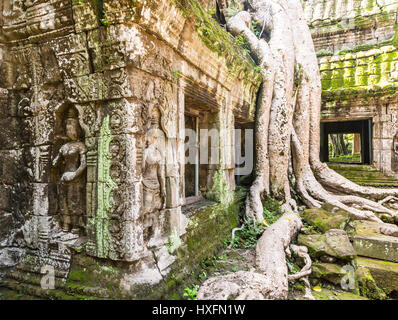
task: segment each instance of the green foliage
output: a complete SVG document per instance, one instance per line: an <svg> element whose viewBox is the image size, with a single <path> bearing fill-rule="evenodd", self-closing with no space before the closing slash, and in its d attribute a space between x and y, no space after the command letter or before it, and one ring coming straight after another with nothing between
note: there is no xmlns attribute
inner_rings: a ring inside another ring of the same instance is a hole
<svg viewBox="0 0 398 320"><path fill-rule="evenodd" d="M186 299L187 300L197 300L197 296L199 288L199 285L194 285L192 289L191 289L187 287L184 289L184 293L183 295Z"/></svg>
<svg viewBox="0 0 398 320"><path fill-rule="evenodd" d="M263 203L264 211L264 217L268 225L271 225L277 221L282 215L281 209L280 205L278 201L272 198L268 197Z"/></svg>
<svg viewBox="0 0 398 320"><path fill-rule="evenodd" d="M214 16L216 12L215 8L211 8L207 10L207 12L210 16Z"/></svg>
<svg viewBox="0 0 398 320"><path fill-rule="evenodd" d="M109 26L110 25L110 21L109 21L106 19L101 19L101 24L105 26Z"/></svg>
<svg viewBox="0 0 398 320"><path fill-rule="evenodd" d="M240 75L242 71L245 76L253 78L260 83L261 81L261 75L255 73L253 69L256 66L252 58L247 54L247 50L238 45L231 35L212 17L212 11L207 11L195 0L172 0L176 6L181 11L184 16L195 22L195 29L202 41L210 50L218 53L218 55L224 57L227 63L227 66L232 75L236 75L237 71ZM238 1L237 3L238 7L240 4Z"/></svg>
<svg viewBox="0 0 398 320"><path fill-rule="evenodd" d="M251 53L249 45L245 36L241 34L235 37L235 43L241 47L243 48L244 52L247 57L250 57L250 53Z"/></svg>
<svg viewBox="0 0 398 320"><path fill-rule="evenodd" d="M180 70L176 70L178 71L173 71L172 73L175 78L178 79L182 76L182 71Z"/></svg>
<svg viewBox="0 0 398 320"><path fill-rule="evenodd" d="M260 38L260 37L262 30L261 26L260 26L258 21L253 21L250 26L251 31L258 37L256 38Z"/></svg>
<svg viewBox="0 0 398 320"><path fill-rule="evenodd" d="M341 155L334 157L330 157L329 160L331 162L337 162L356 163L360 163L361 161L361 154L359 153L355 153L357 154Z"/></svg>
<svg viewBox="0 0 398 320"><path fill-rule="evenodd" d="M251 249L256 245L259 238L265 230L265 225L261 223L255 222L253 220L249 220L246 222L244 222L242 230L236 232L233 240L232 247L237 248L242 248Z"/></svg>
<svg viewBox="0 0 398 320"><path fill-rule="evenodd" d="M255 222L254 220L250 219L248 221L244 221L242 225L243 229L236 232L233 240L231 240L226 244L231 244L232 241L232 248L243 248L250 249L254 247L267 226L271 225L277 221L282 215L281 209L280 205L278 201L272 198L268 197L263 201L264 213L264 223ZM243 209L240 213L242 221L243 220L244 212Z"/></svg>
<svg viewBox="0 0 398 320"><path fill-rule="evenodd" d="M320 233L320 230L316 227L307 223L304 219L303 222L303 226L301 230L301 232L305 234L309 234Z"/></svg>

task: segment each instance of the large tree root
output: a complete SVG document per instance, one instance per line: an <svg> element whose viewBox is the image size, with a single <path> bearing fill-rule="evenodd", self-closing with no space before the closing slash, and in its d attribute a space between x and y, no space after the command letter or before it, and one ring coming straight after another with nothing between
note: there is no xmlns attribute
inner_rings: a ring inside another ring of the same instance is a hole
<svg viewBox="0 0 398 320"><path fill-rule="evenodd" d="M308 278L312 271L311 269L312 263L310 256L309 256L307 247L302 246L290 245L290 248L293 253L298 257L303 259L305 264L301 271L295 274L292 274L288 276L288 281L295 281L300 279L304 282L305 286L305 293L303 297L306 299L310 300L314 300L314 298L311 292L311 289L310 284Z"/></svg>
<svg viewBox="0 0 398 320"><path fill-rule="evenodd" d="M211 278L205 281L198 292L198 299L210 300L221 299L253 299L257 300L270 299L286 299L288 294L288 270L286 262L286 254L290 255L289 249L289 245L292 239L296 237L303 224L298 215L292 212L287 212L275 223L265 230L258 243L256 249L256 265L258 272L246 272L242 271L216 278Z"/></svg>
<svg viewBox="0 0 398 320"><path fill-rule="evenodd" d="M250 272L242 272L206 281L199 292L199 298L220 298L287 299L288 280L301 276L307 277L310 270L309 258L302 248L292 247L293 251L308 262L300 275L289 277L286 262L286 255L289 255L289 244L301 229L301 222L294 203L291 199L291 194L299 195L306 207L320 208L324 202L345 210L355 219L379 222L383 233L398 236L398 226L384 223L374 213L386 214L396 218L398 213L383 205L398 196L398 189L381 189L359 186L338 174L319 161L321 88L320 73L311 35L306 22L300 0L249 0L249 12L241 12L228 20L227 25L229 31L234 35L244 34L254 59L258 62L263 78L263 82L257 107L255 133L256 158L255 179L246 200L246 217L263 223L262 196L267 195L286 201L283 206L284 214L280 220L266 230L258 242L256 250L256 266L262 274ZM256 21L266 37L260 39L249 29L252 19Z"/></svg>

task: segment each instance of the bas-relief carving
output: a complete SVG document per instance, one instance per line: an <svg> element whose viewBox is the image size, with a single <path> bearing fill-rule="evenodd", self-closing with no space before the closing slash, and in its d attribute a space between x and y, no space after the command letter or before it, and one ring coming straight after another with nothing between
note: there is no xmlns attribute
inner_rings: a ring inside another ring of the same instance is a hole
<svg viewBox="0 0 398 320"><path fill-rule="evenodd" d="M64 124L65 126L65 137L58 137L64 141L58 153L52 163L53 167L59 168L59 179L57 187L58 199L58 212L60 216L62 230L77 235L81 235L84 233L85 221L85 215L86 179L84 174L86 170L87 164L86 157L87 149L81 138L81 129L79 123L77 111L72 107L67 110Z"/></svg>
<svg viewBox="0 0 398 320"><path fill-rule="evenodd" d="M153 107L152 112L149 129L146 138L146 147L143 154L142 171L143 202L143 206L145 233L144 237L148 241L160 231L158 226L160 210L165 209L166 201L165 174L165 156L164 135L160 128L161 115L158 107Z"/></svg>
<svg viewBox="0 0 398 320"><path fill-rule="evenodd" d="M3 18L5 23L8 23L17 21L22 19L25 17L24 6L24 1L22 0L5 0L3 4Z"/></svg>
<svg viewBox="0 0 398 320"><path fill-rule="evenodd" d="M392 152L392 159L391 168L393 172L398 173L398 133L396 133L393 139Z"/></svg>

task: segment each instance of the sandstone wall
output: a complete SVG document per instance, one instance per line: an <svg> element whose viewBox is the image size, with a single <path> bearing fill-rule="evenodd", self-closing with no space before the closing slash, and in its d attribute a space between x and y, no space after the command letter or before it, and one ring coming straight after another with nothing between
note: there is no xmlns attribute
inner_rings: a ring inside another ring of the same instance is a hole
<svg viewBox="0 0 398 320"><path fill-rule="evenodd" d="M396 14L398 3L394 1L342 1L303 1L305 11L313 37L315 47L318 53L322 82L323 95L322 104L322 121L340 121L372 119L373 123L373 163L379 169L387 173L395 174L397 158L393 144L397 129L397 85L398 55L396 37Z"/></svg>
<svg viewBox="0 0 398 320"><path fill-rule="evenodd" d="M67 275L71 252L70 247L83 245L84 252L95 257L121 261L151 260L141 268L158 269L155 261L162 261L161 271L165 271L174 260L163 250L170 235L183 235L187 222L181 211L184 200L184 110L187 105L199 110L212 110L216 115L216 128L233 130L235 121L253 122L256 95L261 79L253 63L227 33L194 1L186 1L84 0L18 1L4 0L0 9L0 160L0 219L2 248L23 248L31 255L40 257L40 265L51 264L61 271L59 277ZM143 158L147 149L148 131L155 122L165 136L165 146L161 154L164 159L165 208L145 215L144 187L148 182L143 171ZM63 171L52 162L60 154L75 151L64 139L68 123L73 123L76 112L81 133L79 144L81 159L84 153L87 166L81 178L84 190L77 185L67 187L67 194L61 195L65 187L60 181ZM73 206L85 214L80 218L84 236L79 238L79 243L62 239L60 212L70 211ZM226 131L219 139L223 166L212 169L222 171L233 190L234 150L233 133Z"/></svg>
<svg viewBox="0 0 398 320"><path fill-rule="evenodd" d="M316 50L323 50L335 53L341 50L351 49L359 45L374 44L390 40L395 34L396 13L398 5L398 2L394 0L383 0L379 1L369 0L328 0L324 1L316 0L303 1L305 14L310 26L314 41Z"/></svg>

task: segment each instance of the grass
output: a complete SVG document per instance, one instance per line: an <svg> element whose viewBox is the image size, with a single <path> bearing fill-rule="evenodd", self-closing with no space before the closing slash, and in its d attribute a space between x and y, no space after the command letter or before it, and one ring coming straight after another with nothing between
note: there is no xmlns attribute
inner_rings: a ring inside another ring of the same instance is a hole
<svg viewBox="0 0 398 320"><path fill-rule="evenodd" d="M356 154L345 155L341 155L334 157L331 156L333 155L329 155L329 161L332 162L336 162L355 163L361 163L361 154L359 153L354 153Z"/></svg>

